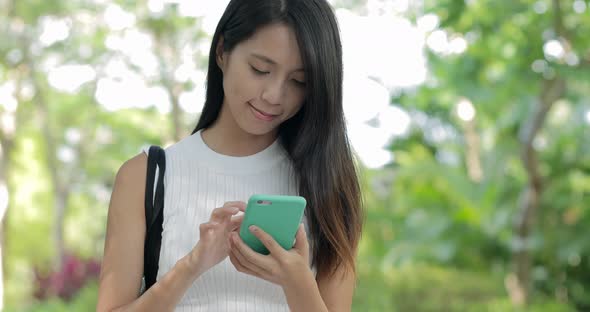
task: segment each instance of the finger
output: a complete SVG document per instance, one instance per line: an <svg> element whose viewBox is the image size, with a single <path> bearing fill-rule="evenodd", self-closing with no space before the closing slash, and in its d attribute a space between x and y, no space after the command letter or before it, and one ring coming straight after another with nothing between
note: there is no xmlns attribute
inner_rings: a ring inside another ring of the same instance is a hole
<svg viewBox="0 0 590 312"><path fill-rule="evenodd" d="M222 207L214 209L212 213L211 220L217 220L218 222L222 222L226 220L228 216L234 215L240 211L245 211L246 207L246 203L238 201L233 201L231 202L226 202Z"/></svg>
<svg viewBox="0 0 590 312"><path fill-rule="evenodd" d="M240 252L237 248L230 248L229 257L230 255L230 260L234 265L238 271L249 274L259 277L263 276L266 272L261 268L247 261L246 259Z"/></svg>
<svg viewBox="0 0 590 312"><path fill-rule="evenodd" d="M207 235L215 226L217 224L209 222L208 223L204 223L199 225L200 236L203 237Z"/></svg>
<svg viewBox="0 0 590 312"><path fill-rule="evenodd" d="M309 244L307 239L307 235L303 224L300 224L300 225L296 234L295 241L295 243L293 247L297 250L299 250L307 252L309 251Z"/></svg>
<svg viewBox="0 0 590 312"><path fill-rule="evenodd" d="M235 252L230 248L229 254L230 262L233 264L237 271L244 273L250 272L249 271L245 266L241 264L240 260L235 256Z"/></svg>
<svg viewBox="0 0 590 312"><path fill-rule="evenodd" d="M220 223L224 221L229 217L239 212L239 208L231 206L226 206L218 208L217 208L212 211L211 217L211 221L215 221Z"/></svg>
<svg viewBox="0 0 590 312"><path fill-rule="evenodd" d="M274 238L259 227L253 225L248 228L262 243L270 252L271 254L279 256L286 252L284 248L278 244Z"/></svg>
<svg viewBox="0 0 590 312"><path fill-rule="evenodd" d="M240 211L245 212L247 204L245 202L239 201L230 201L232 202L228 202L224 203L224 207L235 207L239 209Z"/></svg>
<svg viewBox="0 0 590 312"><path fill-rule="evenodd" d="M244 216L243 214L238 216L233 216L231 219L230 226L231 224L231 231L233 231L239 228L243 222Z"/></svg>
<svg viewBox="0 0 590 312"><path fill-rule="evenodd" d="M263 255L253 250L247 245L243 241L236 232L232 232L231 237L232 249L240 253L243 257L245 261L261 268L263 271L270 272L270 268L272 267L271 259L268 258L268 256Z"/></svg>

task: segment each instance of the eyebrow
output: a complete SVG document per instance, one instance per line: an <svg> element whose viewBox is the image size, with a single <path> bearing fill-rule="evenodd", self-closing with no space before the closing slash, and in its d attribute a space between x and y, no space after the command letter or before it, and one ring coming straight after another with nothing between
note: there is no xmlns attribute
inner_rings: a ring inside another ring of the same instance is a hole
<svg viewBox="0 0 590 312"><path fill-rule="evenodd" d="M265 62L273 65L277 65L277 62L276 62L268 57L266 56L254 53L250 54L254 57L259 59ZM296 71L304 71L303 67L298 69L294 70Z"/></svg>

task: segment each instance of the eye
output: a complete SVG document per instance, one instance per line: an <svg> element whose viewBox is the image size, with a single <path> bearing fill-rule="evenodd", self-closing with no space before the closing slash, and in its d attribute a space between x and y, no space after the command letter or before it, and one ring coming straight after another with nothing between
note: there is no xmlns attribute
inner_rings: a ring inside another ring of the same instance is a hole
<svg viewBox="0 0 590 312"><path fill-rule="evenodd" d="M301 87L305 87L306 86L306 82L300 81L295 79L291 80L297 85Z"/></svg>
<svg viewBox="0 0 590 312"><path fill-rule="evenodd" d="M256 69L254 66L250 65L251 68L255 74L260 75L264 75L269 73L270 72L266 72Z"/></svg>

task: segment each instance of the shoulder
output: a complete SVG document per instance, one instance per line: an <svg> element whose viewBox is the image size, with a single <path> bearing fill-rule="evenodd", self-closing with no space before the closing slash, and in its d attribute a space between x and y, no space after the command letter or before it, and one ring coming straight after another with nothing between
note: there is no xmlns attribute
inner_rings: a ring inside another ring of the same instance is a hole
<svg viewBox="0 0 590 312"><path fill-rule="evenodd" d="M147 160L147 154L143 152L126 161L125 161L119 169L116 176L115 181L115 185L135 185L141 180L145 181L146 176Z"/></svg>
<svg viewBox="0 0 590 312"><path fill-rule="evenodd" d="M145 192L147 164L147 155L143 152L122 163L116 174L111 197L109 212L116 215L123 213L128 214L130 213L138 218L143 219L143 207Z"/></svg>

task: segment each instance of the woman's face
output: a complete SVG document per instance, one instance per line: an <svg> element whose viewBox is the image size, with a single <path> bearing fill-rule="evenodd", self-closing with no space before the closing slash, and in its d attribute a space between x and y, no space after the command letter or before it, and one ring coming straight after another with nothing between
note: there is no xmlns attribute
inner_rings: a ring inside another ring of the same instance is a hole
<svg viewBox="0 0 590 312"><path fill-rule="evenodd" d="M238 44L230 53L226 52L221 54L221 39L217 51L217 62L223 72L223 85L225 96L222 109L227 119L231 116L237 125L245 132L255 135L264 135L277 130L279 125L296 114L301 107L305 96L305 75L297 41L294 33L291 28L282 24L273 24L260 29L249 39Z"/></svg>

